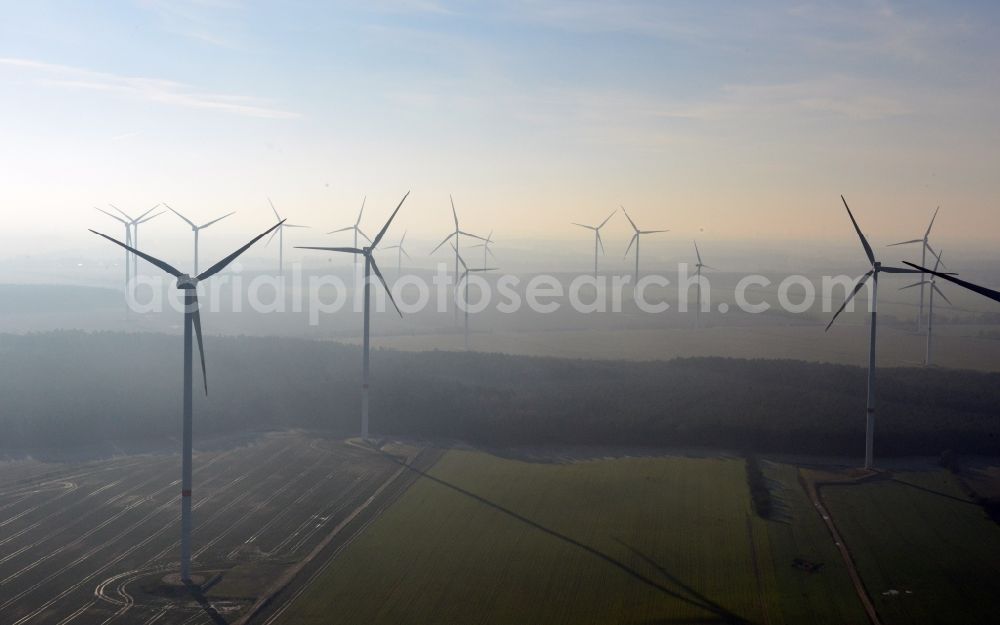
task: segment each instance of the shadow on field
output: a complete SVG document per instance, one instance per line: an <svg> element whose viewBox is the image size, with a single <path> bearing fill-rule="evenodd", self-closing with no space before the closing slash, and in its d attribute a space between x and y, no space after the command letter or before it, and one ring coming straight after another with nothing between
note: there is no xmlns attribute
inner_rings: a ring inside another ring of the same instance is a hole
<svg viewBox="0 0 1000 625"><path fill-rule="evenodd" d="M211 621L217 625L228 625L228 621L214 608L205 596L202 586L190 583L185 584L190 595L197 601Z"/></svg>
<svg viewBox="0 0 1000 625"><path fill-rule="evenodd" d="M580 549L602 560L640 582L664 594L683 602L710 612L716 616L703 619L653 620L650 624L710 622L746 625L753 625L751 621L729 611L704 597L669 573L662 567L622 542L618 542L635 553L648 562L668 579L679 586L695 598L686 596L675 591L650 578L621 561L597 549L541 524L466 489L431 475L424 471L407 464L391 454L378 450L383 454L410 471L417 473L422 477L476 501L576 548Z"/></svg>
<svg viewBox="0 0 1000 625"><path fill-rule="evenodd" d="M975 506L979 506L980 504L974 501L939 491L923 486L902 480L891 476L890 481L903 485L931 494L958 502Z"/></svg>

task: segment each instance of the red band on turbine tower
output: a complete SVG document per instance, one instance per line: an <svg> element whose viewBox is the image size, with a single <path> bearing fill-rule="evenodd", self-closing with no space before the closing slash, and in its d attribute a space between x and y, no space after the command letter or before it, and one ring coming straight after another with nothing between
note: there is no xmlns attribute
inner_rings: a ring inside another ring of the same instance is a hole
<svg viewBox="0 0 1000 625"><path fill-rule="evenodd" d="M184 497L191 497L191 490L182 490L180 494Z"/></svg>

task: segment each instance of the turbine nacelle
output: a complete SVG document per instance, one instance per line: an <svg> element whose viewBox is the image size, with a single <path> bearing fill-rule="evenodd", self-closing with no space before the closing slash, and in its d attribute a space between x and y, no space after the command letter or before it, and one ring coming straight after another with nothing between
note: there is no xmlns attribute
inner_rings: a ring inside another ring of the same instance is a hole
<svg viewBox="0 0 1000 625"><path fill-rule="evenodd" d="M177 288L183 290L187 289L192 290L197 288L198 283L198 279L187 274L178 275L176 283Z"/></svg>

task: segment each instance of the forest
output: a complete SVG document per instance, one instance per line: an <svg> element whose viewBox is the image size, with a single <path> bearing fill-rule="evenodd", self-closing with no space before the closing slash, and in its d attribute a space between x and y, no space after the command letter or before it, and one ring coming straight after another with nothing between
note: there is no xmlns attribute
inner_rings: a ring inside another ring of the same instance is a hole
<svg viewBox="0 0 1000 625"><path fill-rule="evenodd" d="M865 368L782 360L699 358L646 362L538 358L474 352L406 352L372 351L371 422L372 434L464 442L485 446L548 445L617 445L663 447L713 447L737 451L826 455L857 455L862 451L865 414ZM0 454L10 456L98 445L167 441L180 435L182 343L180 336L145 333L60 332L0 336ZM195 366L195 440L275 429L302 428L351 437L359 431L361 349L340 343L282 338L205 336L209 396L203 394L197 360ZM930 368L884 368L878 370L877 455L936 455L944 451L989 454L1000 452L1000 374Z"/></svg>

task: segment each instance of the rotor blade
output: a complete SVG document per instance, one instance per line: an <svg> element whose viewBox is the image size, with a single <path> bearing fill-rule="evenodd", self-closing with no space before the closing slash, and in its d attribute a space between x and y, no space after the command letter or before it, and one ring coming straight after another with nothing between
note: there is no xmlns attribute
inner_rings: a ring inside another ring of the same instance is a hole
<svg viewBox="0 0 1000 625"><path fill-rule="evenodd" d="M926 231L925 232L925 239L929 236L940 207L938 206L933 213L932 218Z"/></svg>
<svg viewBox="0 0 1000 625"><path fill-rule="evenodd" d="M977 285L960 279L948 274L931 270L909 262L903 261L908 265L920 270L934 275L959 285L995 301L1000 302L1000 292Z"/></svg>
<svg viewBox="0 0 1000 625"><path fill-rule="evenodd" d="M874 254L867 240L863 234L848 205L845 198L841 194L842 201L848 213L854 227L860 239L870 263L874 264L876 262Z"/></svg>
<svg viewBox="0 0 1000 625"><path fill-rule="evenodd" d="M701 264L700 266L701 268L716 271L718 271L718 269L711 266L705 265L706 264Z"/></svg>
<svg viewBox="0 0 1000 625"><path fill-rule="evenodd" d="M218 262L202 273L196 278L200 281L206 279L219 272L249 248L255 243L266 235L277 230L285 221L281 220L272 227L256 236L243 246L228 256Z"/></svg>
<svg viewBox="0 0 1000 625"><path fill-rule="evenodd" d="M826 327L825 331L828 331L836 319L849 303L865 284L870 276L872 275L873 271L869 271L862 276L852 291L835 313Z"/></svg>
<svg viewBox="0 0 1000 625"><path fill-rule="evenodd" d="M571 221L572 225L576 225L585 228L592 230L595 230L596 228L592 226L581 224L576 222L572 222Z"/></svg>
<svg viewBox="0 0 1000 625"><path fill-rule="evenodd" d="M200 316L200 311L197 300L197 295L195 295L195 309L192 316L193 323L198 346L203 376L204 390L206 395L208 395L207 384L207 372L205 364L205 358L203 344L203 340Z"/></svg>
<svg viewBox="0 0 1000 625"><path fill-rule="evenodd" d="M280 221L282 221L282 220L269 196L267 199L274 213L276 218Z"/></svg>
<svg viewBox="0 0 1000 625"><path fill-rule="evenodd" d="M361 229L356 227L357 233L360 235L370 243L371 243L371 238L366 235Z"/></svg>
<svg viewBox="0 0 1000 625"><path fill-rule="evenodd" d="M929 243L925 243L926 249L931 252L931 253L937 260L934 269L937 270L937 264L940 263L940 266L946 269L948 268L947 266L940 257L941 255L940 253L935 251Z"/></svg>
<svg viewBox="0 0 1000 625"><path fill-rule="evenodd" d="M372 269L382 284L385 291L400 317L402 317L402 313L394 299L394 298L384 278L375 261L374 257L369 256L369 261Z"/></svg>
<svg viewBox="0 0 1000 625"><path fill-rule="evenodd" d="M617 211L612 211L609 215L597 228L598 229L602 228L610 219L615 213Z"/></svg>
<svg viewBox="0 0 1000 625"><path fill-rule="evenodd" d="M482 268L475 268L467 270L470 272L481 272L496 271L500 269L497 267L484 267Z"/></svg>
<svg viewBox="0 0 1000 625"><path fill-rule="evenodd" d="M934 270L937 271L939 266L943 265L942 257L943 251L940 253L936 253L932 250L930 251L935 255L936 261L934 266Z"/></svg>
<svg viewBox="0 0 1000 625"><path fill-rule="evenodd" d="M495 259L497 258L491 249L487 246L486 248L486 252L490 255L489 256Z"/></svg>
<svg viewBox="0 0 1000 625"><path fill-rule="evenodd" d="M408 259L412 259L412 257L407 253L405 249L402 249L401 245L400 248L400 252Z"/></svg>
<svg viewBox="0 0 1000 625"><path fill-rule="evenodd" d="M637 231L630 240L630 241L623 256L623 258L627 257L630 250L633 244L637 239L639 235L638 231Z"/></svg>
<svg viewBox="0 0 1000 625"><path fill-rule="evenodd" d="M880 266L880 272L899 274L903 273L907 274L918 273L922 273L919 271L911 269L888 266Z"/></svg>
<svg viewBox="0 0 1000 625"><path fill-rule="evenodd" d="M355 226L349 226L347 227L342 228L332 231L326 233L327 235L346 231L353 230Z"/></svg>
<svg viewBox="0 0 1000 625"><path fill-rule="evenodd" d="M449 197L453 213L453 217L455 225L456 231L459 230L459 224L455 207L452 195L449 193Z"/></svg>
<svg viewBox="0 0 1000 625"><path fill-rule="evenodd" d="M139 218L134 224L137 225L147 222L158 216L162 215L165 211L161 211L148 217L144 218Z"/></svg>
<svg viewBox="0 0 1000 625"><path fill-rule="evenodd" d="M485 247L488 245L485 243L480 243L482 244L477 244L469 246L465 246L468 248L472 248L473 249L481 247Z"/></svg>
<svg viewBox="0 0 1000 625"><path fill-rule="evenodd" d="M634 222L630 217L627 212L621 204L620 207L625 215L627 219L634 229L638 234L639 230L638 228Z"/></svg>
<svg viewBox="0 0 1000 625"><path fill-rule="evenodd" d="M380 248L382 250L386 250L397 249L401 246L397 245L390 245L392 246L387 246Z"/></svg>
<svg viewBox="0 0 1000 625"><path fill-rule="evenodd" d="M952 303L939 288L936 284L931 283L931 288L946 301L949 305L953 305Z"/></svg>
<svg viewBox="0 0 1000 625"><path fill-rule="evenodd" d="M451 246L455 252L457 258L461 264L463 268L465 268L468 272L468 268L464 260L460 254L457 248L453 243L452 246Z"/></svg>
<svg viewBox="0 0 1000 625"><path fill-rule="evenodd" d="M304 249L325 251L342 252L360 254L364 254L364 251L358 248L350 247L327 247L305 246L295 246L295 249Z"/></svg>
<svg viewBox="0 0 1000 625"><path fill-rule="evenodd" d="M142 221L144 217L161 205L158 203L140 215L134 221L138 222Z"/></svg>
<svg viewBox="0 0 1000 625"><path fill-rule="evenodd" d="M279 232L276 230L270 234L272 235L267 239L265 243L265 247L267 247L277 234Z"/></svg>
<svg viewBox="0 0 1000 625"><path fill-rule="evenodd" d="M927 284L931 284L931 282L927 280L922 280L899 288L899 290L903 290L918 286Z"/></svg>
<svg viewBox="0 0 1000 625"><path fill-rule="evenodd" d="M235 211L229 213L218 218L208 222L200 226L199 229L203 229L208 227L229 216L235 214Z"/></svg>
<svg viewBox="0 0 1000 625"><path fill-rule="evenodd" d="M167 263L140 251L105 234L92 230L89 231L112 242L135 254L173 276L178 278L183 275L181 272Z"/></svg>
<svg viewBox="0 0 1000 625"><path fill-rule="evenodd" d="M661 233L665 233L670 231L668 230L648 230L644 231L640 231L639 234L646 234Z"/></svg>
<svg viewBox="0 0 1000 625"><path fill-rule="evenodd" d="M384 236L394 218L409 195L410 191L407 191L393 212L390 217L376 236L374 240L372 240L372 247L376 247Z"/></svg>
<svg viewBox="0 0 1000 625"><path fill-rule="evenodd" d="M699 266L702 262L700 255L700 252L698 248L697 243L698 242L694 241L694 245Z"/></svg>
<svg viewBox="0 0 1000 625"><path fill-rule="evenodd" d="M359 213L358 217L355 223L356 228L359 224L362 218L366 200L366 196L363 196L363 200Z"/></svg>
<svg viewBox="0 0 1000 625"><path fill-rule="evenodd" d="M99 211L112 218L127 226L129 225L129 222L109 212L95 206L94 208Z"/></svg>
<svg viewBox="0 0 1000 625"><path fill-rule="evenodd" d="M465 236L474 238L482 241L486 241L487 240L478 235L470 233L465 231L459 230L458 233Z"/></svg>
<svg viewBox="0 0 1000 625"><path fill-rule="evenodd" d="M167 204L164 204L168 209L188 224L191 228L196 229L197 227L196 225L184 216Z"/></svg>
<svg viewBox="0 0 1000 625"><path fill-rule="evenodd" d="M603 241L599 229L595 229L595 230L597 241L600 247L601 251L602 254L606 254L605 249L603 245Z"/></svg>
<svg viewBox="0 0 1000 625"><path fill-rule="evenodd" d="M457 235L457 232L452 232L454 233L449 234L445 239L434 248L432 249L430 253L432 254L436 251L453 237Z"/></svg>
<svg viewBox="0 0 1000 625"><path fill-rule="evenodd" d="M110 206L124 216L129 222L133 222L135 220L132 218L126 213L116 206L112 204L109 203L109 207Z"/></svg>
<svg viewBox="0 0 1000 625"><path fill-rule="evenodd" d="M284 225L283 223L283 227L290 228L310 228L309 226L292 224L285 223Z"/></svg>
<svg viewBox="0 0 1000 625"><path fill-rule="evenodd" d="M923 243L923 239L913 239L915 240L910 240L896 243L890 244L886 247L917 243Z"/></svg>

